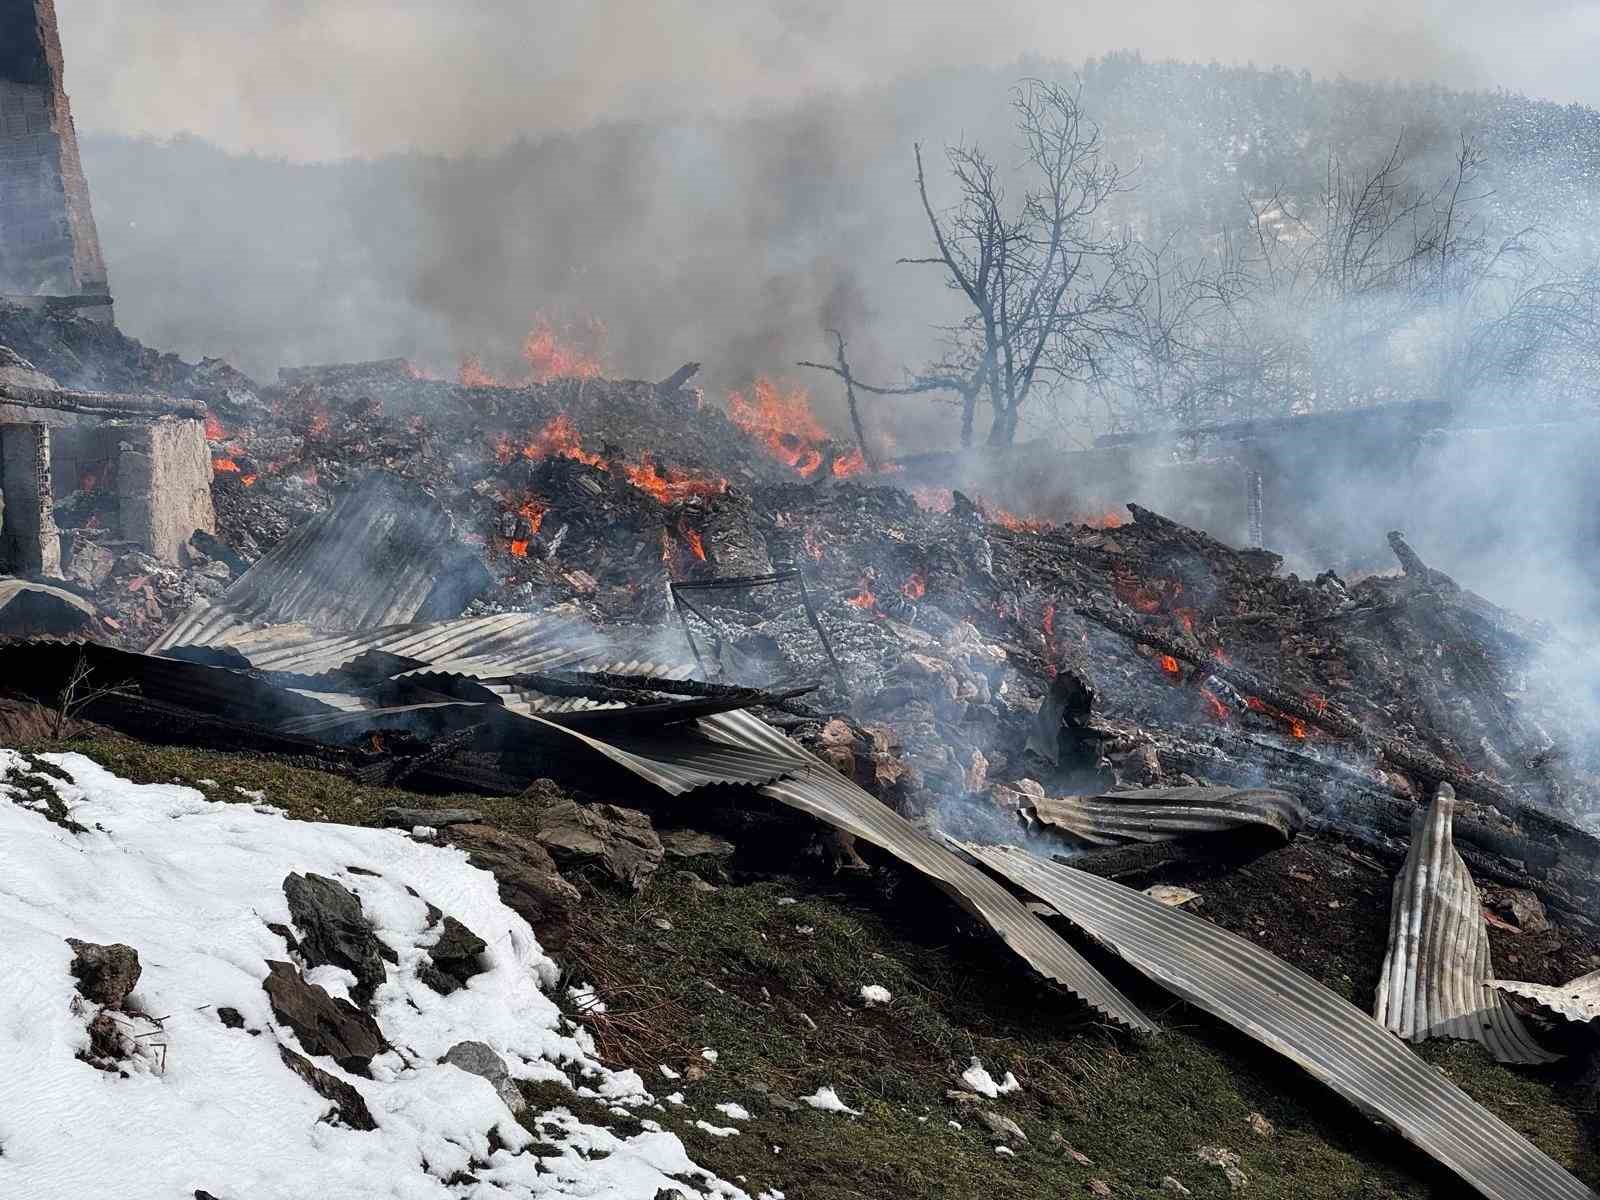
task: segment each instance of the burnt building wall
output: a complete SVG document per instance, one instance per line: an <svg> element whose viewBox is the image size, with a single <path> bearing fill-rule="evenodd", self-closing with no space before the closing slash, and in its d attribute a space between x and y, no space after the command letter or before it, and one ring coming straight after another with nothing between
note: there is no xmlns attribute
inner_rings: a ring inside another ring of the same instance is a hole
<svg viewBox="0 0 1600 1200"><path fill-rule="evenodd" d="M85 305L87 314L109 318L109 289L63 76L63 62L53 0L0 0L0 295L25 298L59 298Z"/></svg>

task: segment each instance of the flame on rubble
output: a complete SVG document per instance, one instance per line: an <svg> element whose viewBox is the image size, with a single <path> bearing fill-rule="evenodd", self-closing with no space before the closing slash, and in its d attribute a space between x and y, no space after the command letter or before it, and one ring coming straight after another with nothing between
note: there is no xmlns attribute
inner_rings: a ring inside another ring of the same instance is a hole
<svg viewBox="0 0 1600 1200"><path fill-rule="evenodd" d="M1163 672L1173 678L1181 678L1182 668L1178 660L1171 655L1160 655L1159 664Z"/></svg>
<svg viewBox="0 0 1600 1200"><path fill-rule="evenodd" d="M872 585L871 580L864 575L858 584L857 592L853 595L845 598L846 603L865 611L875 611L877 607L877 598L871 589Z"/></svg>
<svg viewBox="0 0 1600 1200"><path fill-rule="evenodd" d="M855 447L845 454L834 459L831 468L832 475L837 478L850 478L867 471L867 465L864 454L859 447Z"/></svg>
<svg viewBox="0 0 1600 1200"><path fill-rule="evenodd" d="M680 531L690 552L700 561L706 561L707 557L702 537L698 531L685 527Z"/></svg>
<svg viewBox="0 0 1600 1200"><path fill-rule="evenodd" d="M480 387L498 387L503 386L498 378L484 368L479 355L469 354L462 359L457 372L458 383L462 386L471 388Z"/></svg>
<svg viewBox="0 0 1600 1200"><path fill-rule="evenodd" d="M569 458L592 466L605 467L604 460L599 456L585 451L582 446L582 437L572 419L566 413L558 413L520 450L522 457L531 461L540 461L549 457ZM498 441L496 447L497 460L499 453Z"/></svg>
<svg viewBox="0 0 1600 1200"><path fill-rule="evenodd" d="M252 487L259 477L256 473L241 474L240 483L247 488Z"/></svg>
<svg viewBox="0 0 1600 1200"><path fill-rule="evenodd" d="M218 418L208 411L204 421L204 429L206 441L221 441L227 438L228 434Z"/></svg>
<svg viewBox="0 0 1600 1200"><path fill-rule="evenodd" d="M664 504L675 504L691 497L710 497L727 491L727 480L703 478L673 471L663 474L648 455L643 455L638 464L624 464L623 470L630 484L648 493Z"/></svg>
<svg viewBox="0 0 1600 1200"><path fill-rule="evenodd" d="M548 317L540 316L524 340L522 355L530 370L530 381L538 384L565 378L587 379L596 378L604 373L603 349L607 333L604 323L591 318L559 328Z"/></svg>
<svg viewBox="0 0 1600 1200"><path fill-rule="evenodd" d="M1113 577L1113 589L1118 598L1140 613L1151 614L1160 612L1164 604L1159 593L1142 586L1132 576L1119 571Z"/></svg>
<svg viewBox="0 0 1600 1200"><path fill-rule="evenodd" d="M509 551L512 556L518 558L527 558L529 547L529 541L525 539L512 539L509 544Z"/></svg>
<svg viewBox="0 0 1600 1200"><path fill-rule="evenodd" d="M1119 527L1126 523L1126 518L1115 511L1108 511L1103 513L1094 515L1075 517L1073 523L1091 528L1104 529L1111 529Z"/></svg>
<svg viewBox="0 0 1600 1200"><path fill-rule="evenodd" d="M803 543L807 555L814 561L819 561L823 558L824 549L819 532L814 526L809 526L804 530Z"/></svg>
<svg viewBox="0 0 1600 1200"><path fill-rule="evenodd" d="M921 599L926 593L926 578L924 573L919 570L911 575L902 586L901 591L906 598L913 601Z"/></svg>
<svg viewBox="0 0 1600 1200"><path fill-rule="evenodd" d="M1217 721L1226 722L1229 717L1228 709L1214 693L1208 689L1202 689L1201 693L1208 715Z"/></svg>
<svg viewBox="0 0 1600 1200"><path fill-rule="evenodd" d="M1019 532L1043 532L1054 528L1053 522L1041 519L1020 517L1013 513L992 504L979 497L976 502L985 519L1006 529Z"/></svg>
<svg viewBox="0 0 1600 1200"><path fill-rule="evenodd" d="M240 473L240 466L232 457L215 457L212 463L214 473Z"/></svg>
<svg viewBox="0 0 1600 1200"><path fill-rule="evenodd" d="M736 426L761 442L771 456L792 467L803 476L810 476L822 463L821 445L828 435L812 411L808 393L803 387L793 386L786 390L765 375L755 380L748 392L736 391L728 396L729 417Z"/></svg>
<svg viewBox="0 0 1600 1200"><path fill-rule="evenodd" d="M924 486L917 486L910 489L911 494L916 502L923 510L935 513L947 513L952 509L954 502L954 494L953 489Z"/></svg>
<svg viewBox="0 0 1600 1200"><path fill-rule="evenodd" d="M1246 705L1248 709L1282 723L1287 727L1292 737L1298 740L1306 740L1308 736L1307 726L1301 719L1282 712L1268 705L1257 697L1251 696L1246 699Z"/></svg>

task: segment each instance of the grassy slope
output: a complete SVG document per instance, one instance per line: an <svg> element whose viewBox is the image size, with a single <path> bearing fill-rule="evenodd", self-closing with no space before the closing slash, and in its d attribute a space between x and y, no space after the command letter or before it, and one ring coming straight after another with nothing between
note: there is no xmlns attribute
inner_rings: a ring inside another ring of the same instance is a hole
<svg viewBox="0 0 1600 1200"><path fill-rule="evenodd" d="M702 891L670 864L640 897L582 880L588 902L556 940L571 981L597 983L610 1007L605 1017L586 1017L609 1061L638 1067L658 1096L681 1088L688 1103L661 1116L702 1164L756 1190L779 1187L795 1200L897 1197L1088 1196L1090 1180L1105 1180L1117 1196L1161 1196L1161 1177L1173 1174L1200 1197L1231 1195L1221 1173L1194 1160L1199 1145L1224 1146L1241 1153L1252 1197L1457 1197L1460 1183L1282 1060L1111 964L1107 968L1167 1030L1160 1038L1138 1041L1080 1022L1069 999L1028 981L1003 950L958 928L953 907L914 881L854 881L786 873L727 878L701 863L716 892ZM1312 847L1297 845L1202 886L1208 917L1255 938L1352 997L1370 993L1381 955L1387 879ZM110 737L65 744L140 782L215 779L215 799L239 799L233 785L262 790L297 817L368 823L385 803L470 805L516 826L517 802L366 789L336 776L248 756L154 747ZM1600 1182L1592 1130L1578 1114L1574 1074L1516 1072L1496 1065L1476 1046L1432 1043L1421 1052L1481 1101L1592 1185ZM999 1077L1013 1070L1024 1090L985 1106L1016 1120L1030 1139L1012 1159L999 1155L977 1118L944 1095L974 1053ZM793 1099L831 1084L862 1118L779 1107L769 1096ZM888 1008L865 1009L858 994L866 983L883 984L895 997ZM736 1137L716 1138L692 1126L696 1118L742 1129ZM743 1104L753 1119L733 1123L712 1107L727 1100ZM1270 1139L1251 1132L1250 1113L1261 1112L1277 1127ZM686 1075L670 1084L655 1067L663 1063ZM703 1046L719 1051L714 1065L699 1057ZM1081 1166L1062 1142L1093 1161ZM542 1104L568 1102L540 1092Z"/></svg>

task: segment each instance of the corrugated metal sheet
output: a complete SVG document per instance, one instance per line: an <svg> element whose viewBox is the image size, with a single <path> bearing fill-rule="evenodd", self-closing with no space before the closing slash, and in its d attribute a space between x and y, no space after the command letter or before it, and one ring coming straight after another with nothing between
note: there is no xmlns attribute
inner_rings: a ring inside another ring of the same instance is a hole
<svg viewBox="0 0 1600 1200"><path fill-rule="evenodd" d="M31 633L68 634L82 631L95 624L98 612L92 603L64 589L11 577L0 577L0 630Z"/></svg>
<svg viewBox="0 0 1600 1200"><path fill-rule="evenodd" d="M1490 980L1490 986L1502 992L1513 994L1532 1000L1544 1009L1569 1021L1586 1023L1600 1015L1600 971L1595 971L1560 985L1545 985L1518 981Z"/></svg>
<svg viewBox="0 0 1600 1200"><path fill-rule="evenodd" d="M1220 787L1138 789L1095 796L1050 797L1033 801L1028 806L1042 823L1065 831L1082 841L1104 846L1136 842L1165 841L1200 833L1219 832L1251 826L1270 828L1287 840L1305 823L1305 812L1299 801L1288 793L1269 789L1241 789Z"/></svg>
<svg viewBox="0 0 1600 1200"><path fill-rule="evenodd" d="M1014 847L965 846L975 857L1051 907L1138 969L1193 1004L1289 1058L1365 1112L1379 1117L1491 1200L1596 1200L1594 1193L1343 998L1261 948L1180 909L1170 908L1121 884L1036 857Z"/></svg>
<svg viewBox="0 0 1600 1200"><path fill-rule="evenodd" d="M247 628L295 622L323 630L347 631L398 625L420 617L453 615L489 581L481 563L454 540L449 514L419 486L376 472L342 495L330 508L299 527L247 571L220 600L190 610L150 648L154 650L223 643Z"/></svg>
<svg viewBox="0 0 1600 1200"><path fill-rule="evenodd" d="M388 655L405 662L384 664L385 668L406 668L488 678L526 672L546 671L578 663L614 650L608 641L583 622L526 613L507 613L434 622L396 625L353 633L319 634L299 623L240 630L204 647L172 646L166 652L173 656L313 677L349 669L364 655Z"/></svg>
<svg viewBox="0 0 1600 1200"><path fill-rule="evenodd" d="M761 785L760 793L884 850L934 881L999 934L1005 943L1039 973L1067 988L1103 1015L1136 1030L1154 1032L1155 1025L1085 959L1004 888L775 729L748 712L732 712L704 718L676 739L598 738L570 728L562 731L672 794L681 795L701 787L732 784Z"/></svg>
<svg viewBox="0 0 1600 1200"><path fill-rule="evenodd" d="M1394 884L1389 939L1374 1008L1374 1017L1392 1032L1415 1042L1441 1036L1483 1043L1500 1062L1545 1064L1558 1058L1539 1047L1503 997L1487 984L1493 973L1487 931L1477 887L1453 843L1454 790L1442 783L1426 813L1414 813L1411 845L1403 867Z"/></svg>

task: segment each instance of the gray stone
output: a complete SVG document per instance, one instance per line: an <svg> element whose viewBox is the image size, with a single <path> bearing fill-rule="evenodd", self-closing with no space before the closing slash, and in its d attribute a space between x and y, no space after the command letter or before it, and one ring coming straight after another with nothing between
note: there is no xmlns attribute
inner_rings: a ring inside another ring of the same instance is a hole
<svg viewBox="0 0 1600 1200"><path fill-rule="evenodd" d="M143 970L133 947L122 944L101 945L69 938L65 939L75 952L70 971L78 981L78 991L89 1001L111 1008L120 1007L136 985Z"/></svg>
<svg viewBox="0 0 1600 1200"><path fill-rule="evenodd" d="M494 874L501 901L534 926L563 916L581 899L580 892L562 877L549 851L536 841L489 825L459 825L450 829L447 835L451 843L467 852L470 864Z"/></svg>
<svg viewBox="0 0 1600 1200"><path fill-rule="evenodd" d="M1000 1139L1021 1143L1026 1143L1028 1139L1023 1131L1014 1120L992 1111L984 1110L977 1113L978 1118L993 1135Z"/></svg>
<svg viewBox="0 0 1600 1200"><path fill-rule="evenodd" d="M666 857L681 858L714 857L723 858L732 856L736 849L732 842L716 835L688 829L675 829L657 832Z"/></svg>
<svg viewBox="0 0 1600 1200"><path fill-rule="evenodd" d="M322 1070L302 1056L280 1044L279 1049L282 1061L318 1093L332 1102L342 1123L357 1131L371 1131L379 1128L359 1091L353 1085Z"/></svg>
<svg viewBox="0 0 1600 1200"><path fill-rule="evenodd" d="M481 813L468 809L430 809L390 806L381 810L380 821L383 826L409 829L419 826L443 828L455 825L480 823L485 819Z"/></svg>
<svg viewBox="0 0 1600 1200"><path fill-rule="evenodd" d="M429 986L442 994L449 994L464 985L467 980L484 969L478 961L487 949L487 943L454 917L444 915L442 932L436 942L428 950L430 962L419 968L418 977Z"/></svg>
<svg viewBox="0 0 1600 1200"><path fill-rule="evenodd" d="M637 892L662 863L665 851L646 814L610 804L584 805L565 797L540 810L535 817L535 835L560 865L598 866Z"/></svg>
<svg viewBox="0 0 1600 1200"><path fill-rule="evenodd" d="M527 1102L510 1077L509 1072L501 1056L485 1043L477 1041L464 1041L456 1044L447 1052L442 1061L453 1065L464 1071L485 1078L491 1083L513 1113L519 1114L526 1110Z"/></svg>
<svg viewBox="0 0 1600 1200"><path fill-rule="evenodd" d="M276 1018L295 1032L305 1050L312 1055L326 1055L354 1073L366 1074L371 1058L388 1048L380 1029L372 1017L347 1001L332 996L319 986L307 982L292 964L276 961L268 961L269 974L263 984Z"/></svg>
<svg viewBox="0 0 1600 1200"><path fill-rule="evenodd" d="M70 559L66 569L67 577L91 589L100 587L111 575L115 562L115 557L111 550L97 543L78 536L73 539Z"/></svg>
<svg viewBox="0 0 1600 1200"><path fill-rule="evenodd" d="M364 1004L385 976L381 945L363 916L359 898L338 883L321 875L292 873L284 880L283 887L294 923L301 933L299 951L308 966L331 965L348 970L357 978L355 993Z"/></svg>

